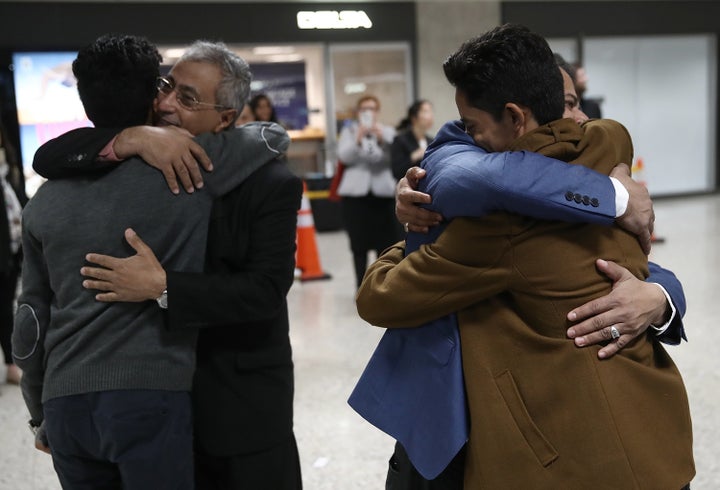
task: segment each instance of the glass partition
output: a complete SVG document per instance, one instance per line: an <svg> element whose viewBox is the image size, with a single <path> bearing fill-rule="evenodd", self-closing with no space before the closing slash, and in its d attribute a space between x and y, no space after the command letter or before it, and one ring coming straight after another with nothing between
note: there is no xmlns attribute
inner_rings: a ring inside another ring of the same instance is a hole
<svg viewBox="0 0 720 490"><path fill-rule="evenodd" d="M381 103L381 110L377 116L382 123L395 127L405 115L408 107L411 103L413 82L409 43L395 43L381 44L369 43L354 45L338 44L329 46L328 65L332 89L332 109L328 110L335 128L334 135L329 134L327 172L332 173L336 159L335 149L336 137L345 121L354 117L354 108L359 97L364 94L371 94L377 96Z"/></svg>
<svg viewBox="0 0 720 490"><path fill-rule="evenodd" d="M669 195L713 191L715 182L716 124L716 41L714 35L687 35L683 36L638 36L616 37L554 38L547 39L553 51L561 53L570 63L578 60L580 51L588 79L585 97L600 102L603 117L617 120L627 127L633 140L635 152L634 170L636 179L645 182L653 195Z"/></svg>
<svg viewBox="0 0 720 490"><path fill-rule="evenodd" d="M602 100L603 117L616 119L627 127L633 139L636 162L642 161L641 172L635 177L646 182L652 195L686 193L710 191L714 188L716 117L716 41L713 35L693 35L689 36L658 36L595 38L587 38L584 43L584 64L589 78L587 96Z"/></svg>

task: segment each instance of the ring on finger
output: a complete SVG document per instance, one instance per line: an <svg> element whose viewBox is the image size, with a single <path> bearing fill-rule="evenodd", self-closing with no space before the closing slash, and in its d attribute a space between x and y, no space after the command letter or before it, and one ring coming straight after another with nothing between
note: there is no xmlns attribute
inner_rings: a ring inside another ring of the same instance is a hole
<svg viewBox="0 0 720 490"><path fill-rule="evenodd" d="M618 330L615 325L611 325L613 326L610 326L610 332L612 339L616 339L620 337L620 334Z"/></svg>

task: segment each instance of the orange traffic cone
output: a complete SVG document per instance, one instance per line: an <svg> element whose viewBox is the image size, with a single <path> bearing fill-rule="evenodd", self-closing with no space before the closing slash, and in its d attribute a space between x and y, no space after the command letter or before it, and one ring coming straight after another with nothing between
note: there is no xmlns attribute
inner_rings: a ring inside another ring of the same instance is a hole
<svg viewBox="0 0 720 490"><path fill-rule="evenodd" d="M307 196L307 186L303 181L303 193L301 203L301 207L298 212L297 235L296 268L300 270L300 281L326 279L331 278L331 275L323 272L320 262L315 235L315 231L314 220L309 200Z"/></svg>
<svg viewBox="0 0 720 490"><path fill-rule="evenodd" d="M633 179L644 186L647 186L646 182L644 179L644 162L642 157L637 157L631 168L631 172Z"/></svg>
<svg viewBox="0 0 720 490"><path fill-rule="evenodd" d="M638 157L634 163L631 168L631 173L634 180L646 187L647 185L644 174L644 163L642 157ZM651 243L663 243L666 239L658 237L653 233L651 236Z"/></svg>

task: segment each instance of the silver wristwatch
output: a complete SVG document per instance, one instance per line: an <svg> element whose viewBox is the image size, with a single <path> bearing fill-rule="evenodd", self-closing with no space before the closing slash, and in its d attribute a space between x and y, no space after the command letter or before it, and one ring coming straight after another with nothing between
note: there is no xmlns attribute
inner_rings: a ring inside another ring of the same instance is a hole
<svg viewBox="0 0 720 490"><path fill-rule="evenodd" d="M156 297L156 301L160 308L165 309L169 308L168 307L167 290L166 288L157 299Z"/></svg>

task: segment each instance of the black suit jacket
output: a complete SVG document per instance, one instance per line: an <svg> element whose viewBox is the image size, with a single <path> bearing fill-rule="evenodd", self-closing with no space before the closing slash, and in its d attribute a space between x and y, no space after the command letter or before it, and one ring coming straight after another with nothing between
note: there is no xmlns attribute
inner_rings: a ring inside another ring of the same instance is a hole
<svg viewBox="0 0 720 490"><path fill-rule="evenodd" d="M391 146L391 164L393 176L398 180L405 176L408 169L418 163L413 163L411 159L411 153L419 148L419 143L412 130L406 130L399 133L394 139ZM432 137L425 135L428 145L432 142Z"/></svg>
<svg viewBox="0 0 720 490"><path fill-rule="evenodd" d="M292 432L293 402L293 365L289 339L286 297L294 278L297 213L302 193L302 184L283 161L274 161L260 168L234 190L215 201L212 209L204 274L167 271L169 328L200 328L197 352L197 367L193 386L194 418L196 442L206 452L221 456L235 455L258 451L286 441ZM64 135L63 145L46 145L36 155L33 166L40 175L58 178L70 173L75 174L101 169L107 166L97 162L94 157L116 134L117 130L84 130ZM68 148L83 149L71 155L66 154Z"/></svg>
<svg viewBox="0 0 720 490"><path fill-rule="evenodd" d="M286 296L294 279L296 222L302 191L301 181L290 172L284 162L277 161L260 168L240 186L214 203L209 232L205 274L168 272L168 292L170 328L200 328L193 394L196 442L207 453L224 456L258 451L286 441L292 433L293 399L293 367L289 337Z"/></svg>
<svg viewBox="0 0 720 490"><path fill-rule="evenodd" d="M45 143L36 151L33 161L33 169L40 175L51 180L61 178L83 175L93 172L108 171L118 164L114 162L101 162L97 160L97 155L123 128L80 128L66 133L55 139Z"/></svg>

